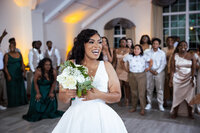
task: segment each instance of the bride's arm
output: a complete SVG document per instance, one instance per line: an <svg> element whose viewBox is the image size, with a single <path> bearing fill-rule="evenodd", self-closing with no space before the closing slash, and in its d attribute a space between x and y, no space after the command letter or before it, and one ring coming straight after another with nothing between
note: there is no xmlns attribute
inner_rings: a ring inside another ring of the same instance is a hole
<svg viewBox="0 0 200 133"><path fill-rule="evenodd" d="M99 98L103 100L107 103L112 103L119 102L121 98L121 94L120 83L117 75L116 72L112 66L109 62L104 62L106 70L108 74L109 81L108 82L108 88L109 92L105 93L105 92L100 93Z"/></svg>
<svg viewBox="0 0 200 133"><path fill-rule="evenodd" d="M87 91L87 95L83 96L83 101L86 101L96 99L101 99L107 103L112 103L119 102L121 98L121 92L119 80L115 71L111 64L108 62L104 62L106 70L108 74L109 81L108 82L108 90L110 91L106 92L104 92L97 90L99 89L93 88L91 90Z"/></svg>

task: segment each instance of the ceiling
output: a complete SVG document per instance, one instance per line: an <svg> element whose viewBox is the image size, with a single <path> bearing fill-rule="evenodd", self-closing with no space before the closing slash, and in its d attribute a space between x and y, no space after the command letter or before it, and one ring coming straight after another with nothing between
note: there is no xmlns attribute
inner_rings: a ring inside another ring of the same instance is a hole
<svg viewBox="0 0 200 133"><path fill-rule="evenodd" d="M46 16L47 16L56 10L56 8L60 8L58 7L62 6L58 12L56 16L57 16L63 12L67 11L70 8L77 7L77 3L79 5L81 5L87 8L92 9L93 9L93 13L95 9L96 11L102 7L110 1L112 0L36 0L36 5L34 10L36 11L38 10L43 12L45 17ZM63 5L69 2L69 3L71 3L65 6Z"/></svg>

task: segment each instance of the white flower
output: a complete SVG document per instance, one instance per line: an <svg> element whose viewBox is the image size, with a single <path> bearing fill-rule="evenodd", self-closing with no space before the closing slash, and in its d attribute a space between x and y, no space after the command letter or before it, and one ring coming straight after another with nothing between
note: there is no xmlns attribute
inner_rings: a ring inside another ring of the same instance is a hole
<svg viewBox="0 0 200 133"><path fill-rule="evenodd" d="M69 75L68 77L67 75L65 81L61 82L61 85L64 87L62 88L69 89L76 89L76 85L77 83L76 79L72 76Z"/></svg>
<svg viewBox="0 0 200 133"><path fill-rule="evenodd" d="M80 83L86 82L85 81L85 79L83 75L81 74L82 75L78 75L76 78L76 80Z"/></svg>
<svg viewBox="0 0 200 133"><path fill-rule="evenodd" d="M66 77L62 74L61 74L57 76L57 81L60 83L64 82L66 79Z"/></svg>

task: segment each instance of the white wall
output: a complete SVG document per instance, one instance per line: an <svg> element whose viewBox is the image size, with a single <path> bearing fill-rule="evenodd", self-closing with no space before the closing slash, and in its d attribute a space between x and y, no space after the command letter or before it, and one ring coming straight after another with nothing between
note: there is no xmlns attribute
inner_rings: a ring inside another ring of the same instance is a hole
<svg viewBox="0 0 200 133"><path fill-rule="evenodd" d="M5 51L7 51L8 47L8 39L12 37L15 37L17 44L17 49L18 47L21 51L24 59L25 64L29 63L28 62L28 52L31 47L32 37L32 28L30 28L32 24L31 23L31 12L30 8L26 6L22 7L18 6L13 0L1 0L0 3L0 34L2 33L5 28L7 29L8 35L3 39L2 44L2 49Z"/></svg>
<svg viewBox="0 0 200 133"><path fill-rule="evenodd" d="M140 39L140 38L143 34L147 34L151 36L151 0L124 0L108 12L102 16L93 23L88 26L89 28L93 28L97 30L101 35L104 35L104 27L106 23L115 18L125 18L133 22L136 26L136 43L139 43Z"/></svg>
<svg viewBox="0 0 200 133"><path fill-rule="evenodd" d="M33 37L33 41L35 41L40 40L42 43L41 49L43 52L45 48L44 35L44 30L43 15L43 11L39 10L40 11L32 11L32 28L31 26L33 34L32 37Z"/></svg>

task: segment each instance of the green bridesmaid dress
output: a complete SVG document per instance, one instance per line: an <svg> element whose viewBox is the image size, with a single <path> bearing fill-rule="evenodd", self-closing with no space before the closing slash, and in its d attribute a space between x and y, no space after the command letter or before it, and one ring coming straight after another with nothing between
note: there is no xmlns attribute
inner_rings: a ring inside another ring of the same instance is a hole
<svg viewBox="0 0 200 133"><path fill-rule="evenodd" d="M21 61L22 63L22 58L21 53L19 58L15 58L8 54L8 63L7 65L8 71L11 77L11 81L6 80L7 88L8 103L8 107L14 107L27 104L28 103L27 96L25 88L24 80L21 67L22 69Z"/></svg>
<svg viewBox="0 0 200 133"><path fill-rule="evenodd" d="M43 80L41 79L37 81L37 82L41 96L42 96L39 101L36 101L35 96L36 96L36 92L34 87L34 83L32 81L31 96L29 109L27 114L23 116L23 119L33 122L38 121L42 119L49 118L53 118L60 117L62 116L64 112L62 111L57 110L58 105L57 102L55 90L54 93L55 97L54 99L50 99L48 95L49 95L50 89L51 89L52 81L50 81L45 79Z"/></svg>

